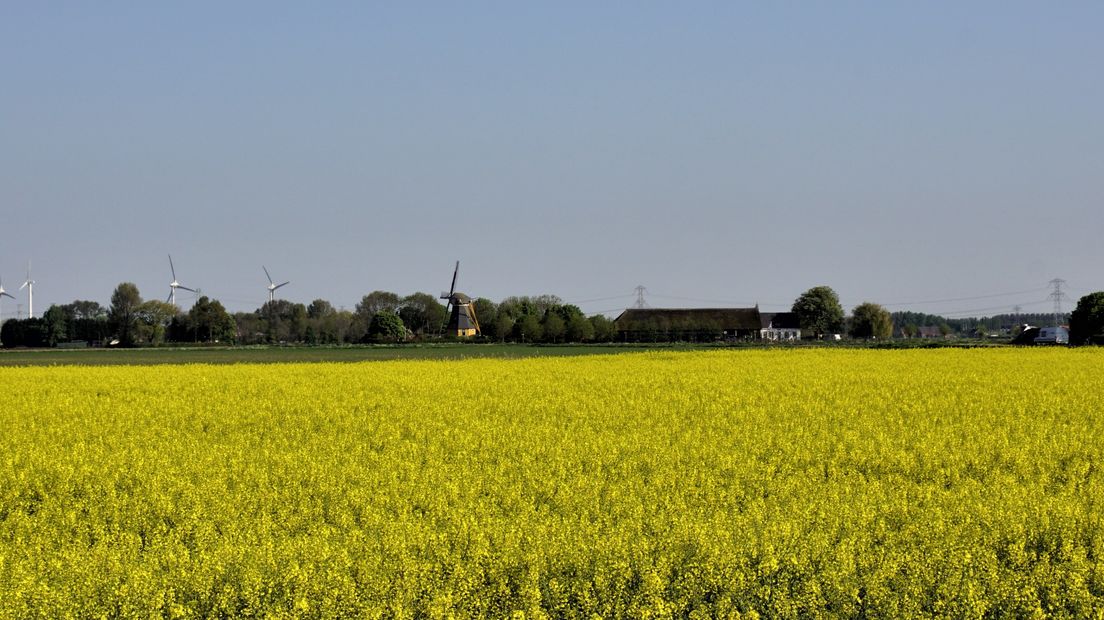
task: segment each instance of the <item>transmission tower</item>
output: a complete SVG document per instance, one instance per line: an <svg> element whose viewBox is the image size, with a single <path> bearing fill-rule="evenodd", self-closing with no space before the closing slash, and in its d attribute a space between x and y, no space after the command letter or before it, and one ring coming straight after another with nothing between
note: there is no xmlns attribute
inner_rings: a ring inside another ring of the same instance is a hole
<svg viewBox="0 0 1104 620"><path fill-rule="evenodd" d="M639 285L634 289L637 298L633 307L636 309L643 309L649 307L645 299L645 294L647 290L643 285Z"/></svg>
<svg viewBox="0 0 1104 620"><path fill-rule="evenodd" d="M1054 307L1054 326L1058 328L1061 324L1060 319L1062 312L1062 301L1068 298L1062 290L1062 286L1067 282L1064 280L1056 277L1049 282L1053 289L1048 298L1053 301Z"/></svg>

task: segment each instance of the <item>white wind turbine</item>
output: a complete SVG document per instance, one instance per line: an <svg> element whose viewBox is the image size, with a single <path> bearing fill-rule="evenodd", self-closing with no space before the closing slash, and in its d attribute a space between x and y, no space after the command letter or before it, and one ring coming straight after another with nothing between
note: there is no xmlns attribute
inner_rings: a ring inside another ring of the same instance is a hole
<svg viewBox="0 0 1104 620"><path fill-rule="evenodd" d="M33 286L36 282L31 279L30 270L31 272L31 261L28 259L27 278L24 283L20 287L19 291L26 287L28 291L28 318L34 318L33 307Z"/></svg>
<svg viewBox="0 0 1104 620"><path fill-rule="evenodd" d="M269 285L267 287L269 297L268 301L270 302L274 301L275 295L275 291L280 288L290 283L290 281L286 281L280 284L275 284L270 275L266 267L262 266L263 269L269 281Z"/></svg>
<svg viewBox="0 0 1104 620"><path fill-rule="evenodd" d="M175 296L176 291L178 288L195 293L194 289L183 286L177 280L173 263L170 254L169 256L170 268L172 273L173 279L170 285L170 293L168 297L167 302L175 306L176 305Z"/></svg>
<svg viewBox="0 0 1104 620"><path fill-rule="evenodd" d="M3 297L7 297L14 300L16 298L5 291L2 285L2 279L0 279L0 324L3 323L2 302Z"/></svg>

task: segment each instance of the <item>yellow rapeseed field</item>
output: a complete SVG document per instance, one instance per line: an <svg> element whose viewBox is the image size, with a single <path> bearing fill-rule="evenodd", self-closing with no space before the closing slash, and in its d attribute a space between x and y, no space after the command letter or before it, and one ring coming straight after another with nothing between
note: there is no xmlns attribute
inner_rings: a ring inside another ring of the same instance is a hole
<svg viewBox="0 0 1104 620"><path fill-rule="evenodd" d="M198 617L509 617L540 618L1039 616L1104 617L1104 350L993 350L845 351L826 350L645 353L550 359L214 366L4 368L0 378L0 618Z"/></svg>

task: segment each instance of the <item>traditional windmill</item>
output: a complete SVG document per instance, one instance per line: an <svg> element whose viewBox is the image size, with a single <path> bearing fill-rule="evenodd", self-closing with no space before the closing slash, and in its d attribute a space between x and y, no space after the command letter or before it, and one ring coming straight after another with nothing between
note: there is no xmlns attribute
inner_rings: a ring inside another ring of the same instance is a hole
<svg viewBox="0 0 1104 620"><path fill-rule="evenodd" d="M480 334L480 329L472 300L465 294L456 292L455 288L459 266L459 261L457 261L449 293L442 293L441 299L447 299L450 310L450 315L445 334L461 337L475 336Z"/></svg>

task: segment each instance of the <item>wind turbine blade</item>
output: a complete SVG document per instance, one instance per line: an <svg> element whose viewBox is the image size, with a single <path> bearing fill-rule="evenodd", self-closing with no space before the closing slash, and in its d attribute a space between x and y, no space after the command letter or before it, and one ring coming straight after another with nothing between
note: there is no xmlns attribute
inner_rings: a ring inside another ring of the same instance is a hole
<svg viewBox="0 0 1104 620"><path fill-rule="evenodd" d="M15 299L15 297L10 294L6 292L2 292L1 294L0 292L0 297L7 297L13 299Z"/></svg>
<svg viewBox="0 0 1104 620"><path fill-rule="evenodd" d="M197 291L194 289L190 288L180 285L179 284L176 288L184 290L195 293Z"/></svg>
<svg viewBox="0 0 1104 620"><path fill-rule="evenodd" d="M287 281L278 285L275 285L273 290L277 289L286 285L290 283L290 281Z"/></svg>
<svg viewBox="0 0 1104 620"><path fill-rule="evenodd" d="M272 283L273 285L273 281L266 267L262 266L263 269L271 285Z"/></svg>
<svg viewBox="0 0 1104 620"><path fill-rule="evenodd" d="M25 281L19 288L19 290L23 290L26 286L27 287L30 281L28 280L29 281Z"/></svg>
<svg viewBox="0 0 1104 620"><path fill-rule="evenodd" d="M170 293L166 300L166 303L171 303L173 297L173 293L171 290Z"/></svg>
<svg viewBox="0 0 1104 620"><path fill-rule="evenodd" d="M167 256L169 258L171 273L172 271L173 280L176 281L175 269L171 258L171 254Z"/></svg>

